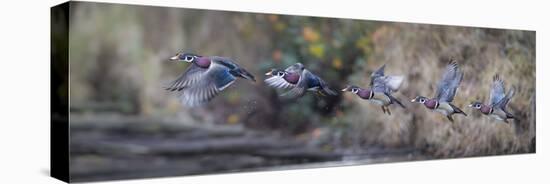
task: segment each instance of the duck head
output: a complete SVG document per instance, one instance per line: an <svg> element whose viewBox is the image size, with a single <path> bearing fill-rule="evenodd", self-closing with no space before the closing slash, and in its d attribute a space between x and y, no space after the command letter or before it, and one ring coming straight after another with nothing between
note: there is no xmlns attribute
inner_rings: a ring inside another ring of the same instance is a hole
<svg viewBox="0 0 550 184"><path fill-rule="evenodd" d="M474 102L473 102L469 105L468 106L468 107L476 109L480 111L481 113L486 114L491 114L493 110L492 107L486 105L480 102L476 101Z"/></svg>
<svg viewBox="0 0 550 184"><path fill-rule="evenodd" d="M417 97L411 100L411 102L416 103L418 103L422 104L426 107L430 109L435 109L439 107L439 103L438 100L434 99L430 99L426 97L422 96L417 96Z"/></svg>
<svg viewBox="0 0 550 184"><path fill-rule="evenodd" d="M284 77L286 74L286 72L282 70L275 69L271 69L271 70L264 74L267 76L273 76Z"/></svg>
<svg viewBox="0 0 550 184"><path fill-rule="evenodd" d="M345 86L347 87L343 89L340 91L346 92L350 92L356 94L358 93L361 88L358 87L354 85L347 85L349 86Z"/></svg>
<svg viewBox="0 0 550 184"><path fill-rule="evenodd" d="M202 56L190 53L179 53L169 59L172 61L184 62L193 63L202 68L207 68L210 66L211 62L212 61L208 58L210 57L202 57Z"/></svg>
<svg viewBox="0 0 550 184"><path fill-rule="evenodd" d="M347 87L341 90L341 91L345 92L349 92L353 93L357 95L363 99L372 99L374 96L374 91L373 91L370 89L364 89L354 85L348 85Z"/></svg>
<svg viewBox="0 0 550 184"><path fill-rule="evenodd" d="M422 104L426 103L429 99L427 97L421 96L417 96L417 97L411 100L411 102L416 103L420 103Z"/></svg>
<svg viewBox="0 0 550 184"><path fill-rule="evenodd" d="M472 102L472 103L468 105L468 107L476 109L481 109L483 105L481 102L475 101L476 102Z"/></svg>
<svg viewBox="0 0 550 184"><path fill-rule="evenodd" d="M178 61L187 62L191 63L197 61L200 56L196 55L197 54L187 53L179 53L170 58L171 61Z"/></svg>

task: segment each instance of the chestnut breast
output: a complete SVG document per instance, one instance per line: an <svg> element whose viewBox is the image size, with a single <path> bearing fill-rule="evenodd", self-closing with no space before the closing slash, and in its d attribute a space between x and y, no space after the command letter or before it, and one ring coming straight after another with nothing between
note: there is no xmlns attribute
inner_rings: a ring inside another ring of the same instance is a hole
<svg viewBox="0 0 550 184"><path fill-rule="evenodd" d="M433 99L428 99L424 104L427 108L431 109L435 109L437 104L437 100Z"/></svg>
<svg viewBox="0 0 550 184"><path fill-rule="evenodd" d="M360 89L359 90L357 93L357 95L363 99L369 99L370 95L371 90L370 92L370 90Z"/></svg>
<svg viewBox="0 0 550 184"><path fill-rule="evenodd" d="M209 58L205 57L199 57L195 62L195 64L202 68L208 68L210 66L211 62Z"/></svg>
<svg viewBox="0 0 550 184"><path fill-rule="evenodd" d="M300 75L299 75L295 73L289 73L285 74L283 78L286 79L284 80L292 84L297 84L300 78Z"/></svg>
<svg viewBox="0 0 550 184"><path fill-rule="evenodd" d="M480 109L480 110L482 113L488 115L486 114L490 114L491 110L491 107L484 105L482 105Z"/></svg>

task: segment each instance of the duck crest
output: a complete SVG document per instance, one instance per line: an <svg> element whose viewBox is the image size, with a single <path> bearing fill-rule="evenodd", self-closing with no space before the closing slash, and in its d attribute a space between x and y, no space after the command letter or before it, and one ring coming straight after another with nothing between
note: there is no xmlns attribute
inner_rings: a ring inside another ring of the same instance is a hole
<svg viewBox="0 0 550 184"><path fill-rule="evenodd" d="M202 68L208 68L210 66L211 62L209 58L207 57L199 57L195 62L196 65Z"/></svg>
<svg viewBox="0 0 550 184"><path fill-rule="evenodd" d="M427 108L432 109L436 109L439 104L437 100L433 99L428 99L424 104Z"/></svg>

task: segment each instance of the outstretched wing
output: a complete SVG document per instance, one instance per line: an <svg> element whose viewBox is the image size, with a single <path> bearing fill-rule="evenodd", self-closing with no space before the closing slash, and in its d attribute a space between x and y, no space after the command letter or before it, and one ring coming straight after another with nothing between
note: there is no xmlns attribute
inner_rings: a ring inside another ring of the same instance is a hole
<svg viewBox="0 0 550 184"><path fill-rule="evenodd" d="M308 87L308 83L309 79L316 77L315 75L314 75L306 69L303 69L302 74L301 72L300 78L296 85L290 90L282 95L283 96L287 96L292 98L296 97L300 97L304 95Z"/></svg>
<svg viewBox="0 0 550 184"><path fill-rule="evenodd" d="M514 88L512 87L508 92L504 98L499 102L498 102L492 106L494 107L498 107L506 111L506 107L509 102L513 96L514 96L515 92Z"/></svg>
<svg viewBox="0 0 550 184"><path fill-rule="evenodd" d="M222 65L226 67L230 70L234 70L235 69L240 68L239 65L237 65L235 61L229 58L225 57L216 56L212 56L208 58L210 58L212 62Z"/></svg>
<svg viewBox="0 0 550 184"><path fill-rule="evenodd" d="M497 105L499 103L503 100L504 100L506 96L505 92L504 83L502 79L500 78L498 74L493 77L493 82L491 86L490 95L490 104L493 106Z"/></svg>
<svg viewBox="0 0 550 184"><path fill-rule="evenodd" d="M173 81L165 88L166 90L175 91L180 91L187 87L197 84L204 76L208 70L209 69L202 68L198 66L195 64L191 64L186 70L186 71L181 74L177 79Z"/></svg>
<svg viewBox="0 0 550 184"><path fill-rule="evenodd" d="M382 77L378 77L373 80L370 81L372 81L372 85L371 86L375 92L393 93L394 92L398 90L404 79L404 77L402 76L380 76Z"/></svg>
<svg viewBox="0 0 550 184"><path fill-rule="evenodd" d="M386 85L391 91L392 92L394 92L398 90L404 80L404 76L387 76L384 78L384 82Z"/></svg>
<svg viewBox="0 0 550 184"><path fill-rule="evenodd" d="M385 64L371 74L371 80L370 85L375 92L379 92L390 93L397 91L401 84L404 78L403 76L384 76L384 70L386 65Z"/></svg>
<svg viewBox="0 0 550 184"><path fill-rule="evenodd" d="M229 69L231 74L235 76L240 77L251 80L255 82L256 81L254 76L243 68L238 65L235 61L229 58L225 57L216 56L212 56L211 58L210 56L211 61L218 64L223 66Z"/></svg>
<svg viewBox="0 0 550 184"><path fill-rule="evenodd" d="M440 81L436 90L436 93L435 98L439 100L440 101L448 102L452 102L454 98L457 89L463 77L463 73L459 70L458 65L456 62L452 61L446 68L446 70L442 77L441 81Z"/></svg>
<svg viewBox="0 0 550 184"><path fill-rule="evenodd" d="M275 75L272 75L272 76L264 80L267 84L267 85L272 87L286 89L291 88L296 86L296 84L293 84L286 81L283 77Z"/></svg>
<svg viewBox="0 0 550 184"><path fill-rule="evenodd" d="M375 81L380 78L384 76L384 70L386 65L385 64L381 66L381 67L371 74L371 78L370 85L373 86Z"/></svg>
<svg viewBox="0 0 550 184"><path fill-rule="evenodd" d="M319 81L321 89L320 90L322 94L326 95L337 96L338 94L337 92L333 90L329 87L327 82L322 79L318 77L317 77Z"/></svg>
<svg viewBox="0 0 550 184"><path fill-rule="evenodd" d="M208 69L203 69L199 67L195 66L190 66L195 68L191 68L187 70L184 74L174 81L172 86L179 86L175 89L182 92L180 94L180 101L187 106L193 107L194 106L200 105L211 100L213 98L220 92L226 88L234 82L236 78L230 73L228 68L223 65L218 64L213 62ZM167 89L171 90L174 89L173 87Z"/></svg>

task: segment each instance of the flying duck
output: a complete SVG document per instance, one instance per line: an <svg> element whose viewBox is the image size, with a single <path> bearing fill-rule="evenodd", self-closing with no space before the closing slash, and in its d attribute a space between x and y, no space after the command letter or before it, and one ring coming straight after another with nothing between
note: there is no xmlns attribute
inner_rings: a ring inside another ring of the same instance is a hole
<svg viewBox="0 0 550 184"><path fill-rule="evenodd" d="M403 76L384 76L384 70L386 65L384 64L377 70L371 74L370 88L365 89L354 85L349 85L341 91L354 93L362 99L364 99L381 106L383 112L391 116L391 112L388 106L395 103L404 108L405 107L398 99L391 95L393 92L397 91L402 82L404 78Z"/></svg>
<svg viewBox="0 0 550 184"><path fill-rule="evenodd" d="M215 56L202 56L190 53L179 53L169 59L172 61L187 62L192 64L179 77L169 84L166 90L180 92L180 101L185 105L191 107L197 106L205 103L209 101L230 85L235 82L236 78L242 78L256 81L254 76L238 65L230 58Z"/></svg>
<svg viewBox="0 0 550 184"><path fill-rule="evenodd" d="M452 115L458 113L467 116L467 114L450 102L454 101L453 100L457 89L463 78L463 74L458 67L458 64L451 58L451 62L447 65L446 70L442 76L442 78L439 83L436 90L435 97L430 99L426 97L422 96L418 96L410 101L412 102L424 104L426 108L439 112L443 114L452 122L454 122Z"/></svg>
<svg viewBox="0 0 550 184"><path fill-rule="evenodd" d="M267 85L275 88L290 89L290 90L281 96L288 96L292 98L296 97L300 97L304 95L306 91L313 91L318 93L322 95L332 95L334 96L338 94L327 86L329 85L322 79L305 68L303 64L297 63L290 66L284 70L272 69L265 74L269 76L265 81Z"/></svg>
<svg viewBox="0 0 550 184"><path fill-rule="evenodd" d="M505 92L504 81L500 78L498 74L493 77L493 81L490 92L490 104L486 105L478 101L472 102L469 107L479 110L483 114L504 122L508 123L507 119L517 119L513 114L509 113L506 109L508 103L514 94L514 89L513 87L509 90L507 94Z"/></svg>

